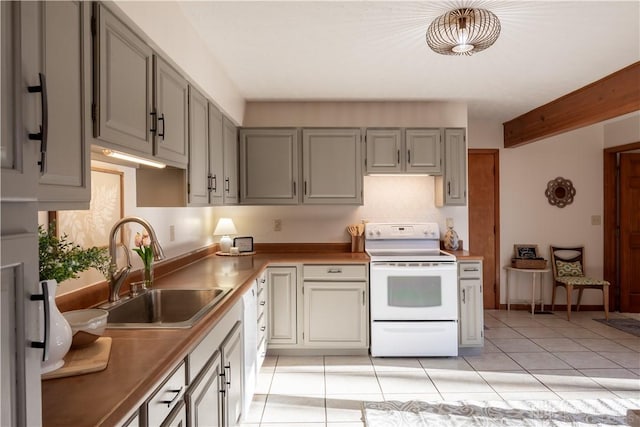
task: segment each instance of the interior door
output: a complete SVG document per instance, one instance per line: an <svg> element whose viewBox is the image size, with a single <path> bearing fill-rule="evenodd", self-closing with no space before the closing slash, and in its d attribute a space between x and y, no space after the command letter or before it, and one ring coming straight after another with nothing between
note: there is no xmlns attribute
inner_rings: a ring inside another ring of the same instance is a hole
<svg viewBox="0 0 640 427"><path fill-rule="evenodd" d="M469 244L470 252L483 256L483 305L485 309L495 309L499 308L499 205L499 151L492 149L470 149L468 153L468 172L469 198L468 202L469 222Z"/></svg>
<svg viewBox="0 0 640 427"><path fill-rule="evenodd" d="M637 279L640 275L640 217L638 213L640 209L640 154L634 153L621 153L620 158L620 184L619 188L620 218L620 265L620 308L622 312L640 312L640 283Z"/></svg>

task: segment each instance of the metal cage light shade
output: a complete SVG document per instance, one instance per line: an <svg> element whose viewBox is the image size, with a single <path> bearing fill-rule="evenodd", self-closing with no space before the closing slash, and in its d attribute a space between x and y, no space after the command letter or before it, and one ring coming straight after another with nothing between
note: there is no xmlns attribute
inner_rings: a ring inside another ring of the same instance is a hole
<svg viewBox="0 0 640 427"><path fill-rule="evenodd" d="M501 28L499 20L496 15L489 11L483 9L461 8L446 13L436 18L429 26L426 35L426 42L432 50L442 55L470 55L490 47L498 38Z"/></svg>

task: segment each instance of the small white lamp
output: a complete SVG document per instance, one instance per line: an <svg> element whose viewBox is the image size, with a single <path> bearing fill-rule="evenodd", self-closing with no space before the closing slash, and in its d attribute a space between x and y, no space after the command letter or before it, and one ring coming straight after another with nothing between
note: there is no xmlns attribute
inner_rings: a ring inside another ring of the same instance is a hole
<svg viewBox="0 0 640 427"><path fill-rule="evenodd" d="M232 245L232 239L228 236L231 234L237 234L237 231L233 222L231 218L220 218L214 231L214 235L222 235L219 244L221 252L225 253L229 253L230 249Z"/></svg>

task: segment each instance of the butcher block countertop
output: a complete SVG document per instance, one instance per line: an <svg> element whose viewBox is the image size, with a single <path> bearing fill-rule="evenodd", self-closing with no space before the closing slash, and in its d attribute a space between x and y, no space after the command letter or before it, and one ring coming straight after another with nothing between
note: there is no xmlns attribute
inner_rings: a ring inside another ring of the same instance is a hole
<svg viewBox="0 0 640 427"><path fill-rule="evenodd" d="M99 372L78 376L42 381L43 426L111 426L123 421L139 407L170 370L177 366L233 305L237 303L256 277L271 263L369 263L369 257L363 253L338 252L296 253L281 251L262 253L258 250L258 254L252 256L230 257L210 255L157 279L154 284L155 288L203 289L221 286L233 288L215 308L209 312L190 329L107 329L104 335L112 338L111 354L107 368Z"/></svg>

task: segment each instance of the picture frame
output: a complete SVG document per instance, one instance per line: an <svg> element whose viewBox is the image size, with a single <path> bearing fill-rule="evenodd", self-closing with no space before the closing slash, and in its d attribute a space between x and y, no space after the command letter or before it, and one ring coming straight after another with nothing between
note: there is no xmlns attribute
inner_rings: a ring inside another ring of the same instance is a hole
<svg viewBox="0 0 640 427"><path fill-rule="evenodd" d="M89 210L53 211L49 213L49 221L55 220L57 236L67 235L69 240L83 247L108 247L110 230L116 222L124 216L124 172L102 168L91 167L91 200ZM119 241L120 245L125 239L121 231Z"/></svg>
<svg viewBox="0 0 640 427"><path fill-rule="evenodd" d="M238 248L238 249L240 253L253 252L253 237L247 236L243 237L235 237L233 240L233 246Z"/></svg>
<svg viewBox="0 0 640 427"><path fill-rule="evenodd" d="M514 244L514 258L525 259L535 259L539 258L538 253L538 245L530 244Z"/></svg>

